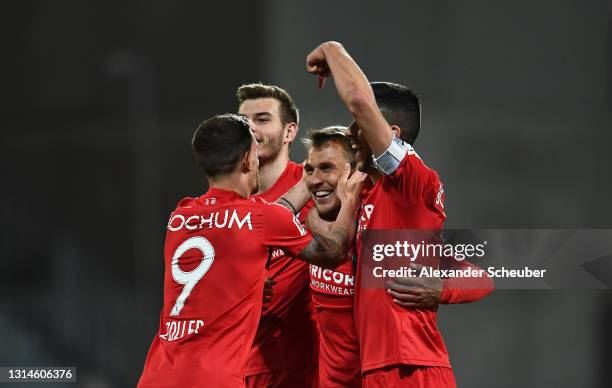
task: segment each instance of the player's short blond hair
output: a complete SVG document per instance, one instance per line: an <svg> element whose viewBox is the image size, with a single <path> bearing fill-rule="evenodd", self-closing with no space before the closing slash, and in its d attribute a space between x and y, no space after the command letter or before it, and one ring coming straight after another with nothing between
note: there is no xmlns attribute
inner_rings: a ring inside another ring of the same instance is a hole
<svg viewBox="0 0 612 388"><path fill-rule="evenodd" d="M352 142L350 138L347 134L347 127L339 125L334 125L321 128L314 128L309 130L306 137L301 140L309 152L312 148L320 149L331 143L334 143L340 145L345 154L347 160L352 166L355 162L355 150L352 146Z"/></svg>

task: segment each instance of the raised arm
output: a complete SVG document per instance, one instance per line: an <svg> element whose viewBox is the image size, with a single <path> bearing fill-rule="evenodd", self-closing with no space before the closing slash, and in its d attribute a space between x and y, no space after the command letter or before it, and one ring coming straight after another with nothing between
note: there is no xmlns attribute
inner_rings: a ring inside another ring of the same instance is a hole
<svg viewBox="0 0 612 388"><path fill-rule="evenodd" d="M308 72L323 77L331 75L335 83L338 94L353 116L356 123L362 131L366 141L375 156L379 156L387 150L393 139L393 133L378 107L372 89L366 76L340 43L336 42L327 42L318 46L307 56L306 67Z"/></svg>

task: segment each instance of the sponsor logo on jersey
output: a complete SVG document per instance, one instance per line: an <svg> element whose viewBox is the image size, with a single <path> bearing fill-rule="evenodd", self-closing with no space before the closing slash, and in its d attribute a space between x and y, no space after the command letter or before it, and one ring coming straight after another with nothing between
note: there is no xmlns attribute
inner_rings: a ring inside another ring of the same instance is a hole
<svg viewBox="0 0 612 388"><path fill-rule="evenodd" d="M372 204L365 204L362 208L360 214L358 228L358 233L360 233L366 230L370 219L374 210L374 205Z"/></svg>
<svg viewBox="0 0 612 388"><path fill-rule="evenodd" d="M310 268L311 288L324 293L336 295L342 295L349 296L354 294L354 287L355 279L354 275L348 274L342 272L324 268L311 264Z"/></svg>

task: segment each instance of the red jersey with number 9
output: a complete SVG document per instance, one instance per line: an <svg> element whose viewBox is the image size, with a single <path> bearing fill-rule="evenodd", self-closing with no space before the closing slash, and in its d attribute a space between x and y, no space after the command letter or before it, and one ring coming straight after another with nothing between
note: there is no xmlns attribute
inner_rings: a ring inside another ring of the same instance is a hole
<svg viewBox="0 0 612 388"><path fill-rule="evenodd" d="M245 368L260 316L267 261L272 250L280 248L291 256L296 256L313 239L287 208L258 198L244 199L234 192L212 188L200 198L186 198L180 202L168 221L164 257L165 269L163 310L161 314L159 331L150 348L138 387L239 387L243 385Z"/></svg>

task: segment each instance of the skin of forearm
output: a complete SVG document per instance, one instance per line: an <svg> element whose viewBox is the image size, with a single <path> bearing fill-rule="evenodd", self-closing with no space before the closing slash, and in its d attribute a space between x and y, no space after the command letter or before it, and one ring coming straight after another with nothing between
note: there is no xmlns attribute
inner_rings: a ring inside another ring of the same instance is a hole
<svg viewBox="0 0 612 388"><path fill-rule="evenodd" d="M327 42L323 46L326 62L333 77L340 98L350 111L358 125L363 131L366 140L373 152L377 156L383 153L392 141L393 136L388 124L377 106L374 94L367 78L357 64L340 44L335 42Z"/></svg>
<svg viewBox="0 0 612 388"><path fill-rule="evenodd" d="M302 251L299 257L313 264L325 267L333 267L347 260L346 254L350 243L354 237L355 207L355 202L352 200L342 201L339 213L331 229L327 230L311 230L314 238L310 245Z"/></svg>
<svg viewBox="0 0 612 388"><path fill-rule="evenodd" d="M337 216L336 220L331 228L331 232L334 232L336 229L344 231L346 238L340 242L347 244L353 240L355 231L356 206L355 200L345 200L341 202L341 207ZM346 249L349 246L346 246L343 252L339 252L342 254L346 253Z"/></svg>
<svg viewBox="0 0 612 388"><path fill-rule="evenodd" d="M366 102L375 103L374 95L367 78L359 67L346 51L341 44L334 42L328 42L323 45L323 49L327 64L333 77L338 92L341 99L353 114L358 113L354 110L359 110Z"/></svg>
<svg viewBox="0 0 612 388"><path fill-rule="evenodd" d="M326 261L328 265L337 265L346 260L346 254L351 240L353 240L355 227L354 228L355 218L355 204L353 200L342 201L340 210L336 219L331 229L327 234L330 241L332 242L326 247L327 251L324 256L328 259Z"/></svg>
<svg viewBox="0 0 612 388"><path fill-rule="evenodd" d="M310 198L310 193L304 181L300 181L294 186L276 202L286 207L295 214L297 214L303 208ZM289 207L284 201L287 201L290 205Z"/></svg>

